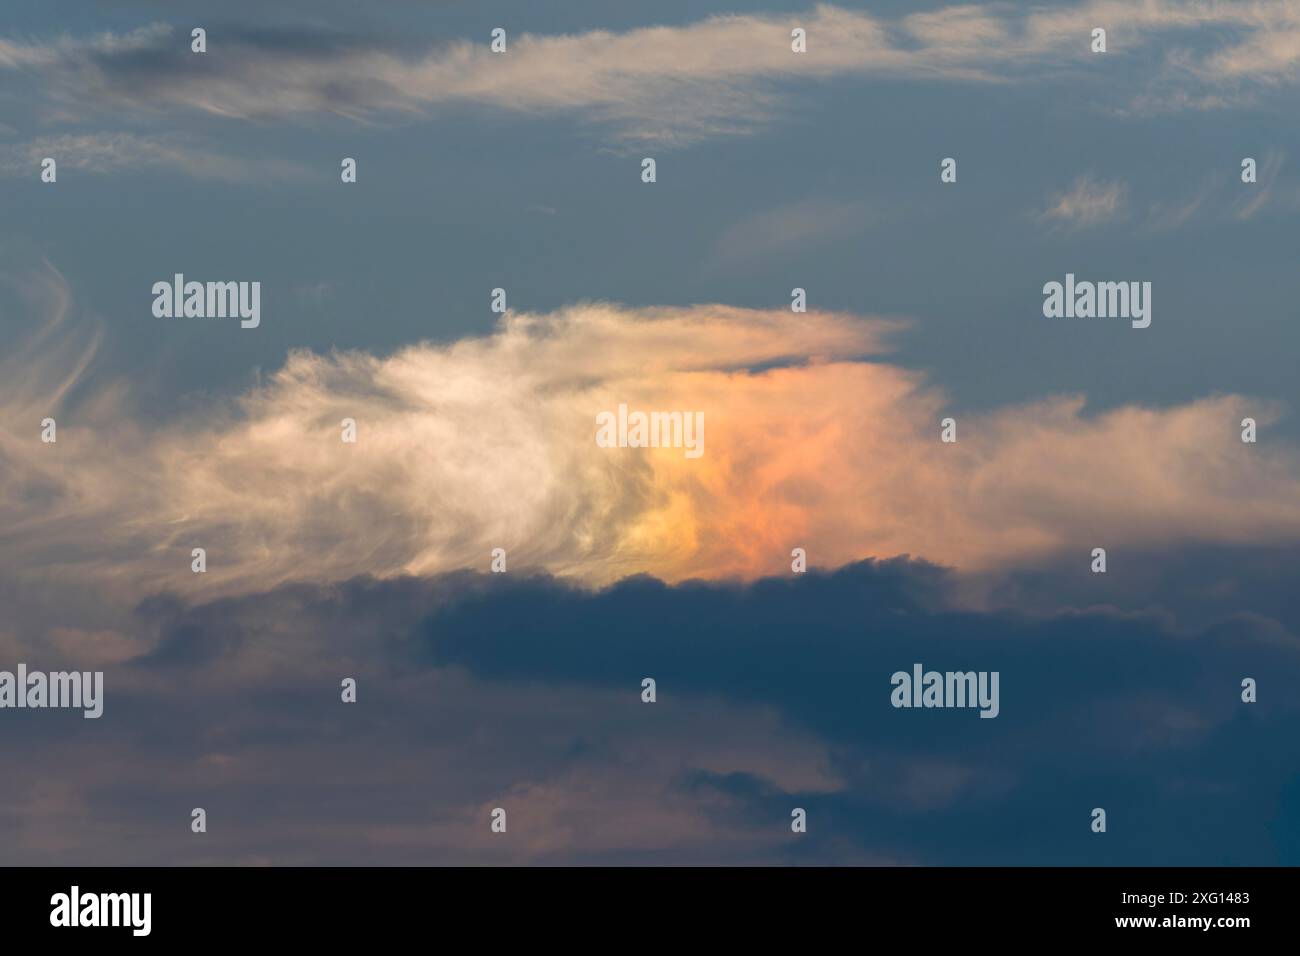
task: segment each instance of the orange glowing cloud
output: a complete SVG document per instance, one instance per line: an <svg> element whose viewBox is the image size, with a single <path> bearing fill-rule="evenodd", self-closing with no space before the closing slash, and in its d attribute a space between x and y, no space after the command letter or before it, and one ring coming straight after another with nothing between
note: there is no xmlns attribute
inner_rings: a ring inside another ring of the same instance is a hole
<svg viewBox="0 0 1300 956"><path fill-rule="evenodd" d="M674 309L633 309L591 302L544 315L511 314L487 337L409 346L389 356L294 352L264 386L210 410L150 431L133 421L126 391L117 387L66 409L38 383L68 381L54 366L84 367L83 350L19 353L0 379L0 467L9 490L0 506L0 567L31 582L79 580L132 600L161 589L210 594L261 588L292 580L333 581L365 573L382 576L488 568L492 549L505 548L510 572L541 569L598 584L643 571L671 580L789 573L792 548L803 547L814 566L905 554L979 571L1072 549L1188 540L1252 543L1300 538L1300 472L1294 447L1242 444L1237 425L1248 414L1267 425L1280 410L1228 395L1167 409L1126 408L1088 418L1080 397L1059 397L979 415L955 413L921 375L880 361L897 323L838 314L750 310L711 305ZM596 417L622 404L633 410L701 413L705 423L703 455L689 458L682 448L599 447ZM34 423L59 408L58 445L41 444ZM940 442L940 419L958 417L958 442ZM66 288L51 280L48 303L62 317ZM207 574L190 572L193 547L207 552ZM356 443L341 440L343 419L356 421Z"/></svg>

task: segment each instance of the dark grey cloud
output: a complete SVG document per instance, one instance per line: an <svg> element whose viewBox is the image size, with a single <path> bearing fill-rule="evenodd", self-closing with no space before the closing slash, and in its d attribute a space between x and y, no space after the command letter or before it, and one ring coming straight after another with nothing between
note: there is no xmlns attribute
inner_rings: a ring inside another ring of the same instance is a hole
<svg viewBox="0 0 1300 956"><path fill-rule="evenodd" d="M355 580L331 587L296 586L194 606L166 596L149 600L137 612L150 652L108 669L105 717L9 711L0 757L28 771L0 781L0 834L16 862L275 862L279 863L668 862L1265 864L1296 862L1300 744L1295 737L1300 646L1279 620L1238 610L1243 590L1195 608L1199 624L1187 627L1155 591L1136 609L1121 586L1111 607L1059 612L971 611L956 599L958 581L932 565L900 559L745 585L689 582L674 587L640 576L596 592L544 576L456 574L429 579ZM938 670L999 670L1001 715L990 721L969 710L896 710L889 705L890 674L916 662ZM488 812L506 806L512 827L504 838L488 833ZM194 805L209 809L211 832L190 835L187 814ZM796 805L809 810L807 837L789 834L789 813ZM1087 826L1095 805L1109 812L1109 833L1094 836ZM1242 704L1239 685L1245 675L1259 680L1259 703ZM358 704L338 701L342 676L359 680ZM658 680L658 703L640 703L640 679ZM1260 561L1238 555L1244 577Z"/></svg>

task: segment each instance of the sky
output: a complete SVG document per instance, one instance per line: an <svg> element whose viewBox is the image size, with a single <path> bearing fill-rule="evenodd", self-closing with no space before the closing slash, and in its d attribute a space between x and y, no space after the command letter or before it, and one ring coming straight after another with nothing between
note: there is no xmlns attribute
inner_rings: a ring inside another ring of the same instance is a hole
<svg viewBox="0 0 1300 956"><path fill-rule="evenodd" d="M8 3L0 40L0 669L104 671L104 714L0 708L0 805L0 864L528 864L1267 865L1300 863L1300 601L1300 428L1297 424L1300 4L1167 2L790 4L775 2L117 2ZM891 674L926 669L999 673L1000 713L893 706ZM597 417L621 406L702 416L703 449L601 447ZM154 283L186 280L260 283L260 320L156 315ZM1147 283L1150 321L1044 315L1045 284L1078 281Z"/></svg>

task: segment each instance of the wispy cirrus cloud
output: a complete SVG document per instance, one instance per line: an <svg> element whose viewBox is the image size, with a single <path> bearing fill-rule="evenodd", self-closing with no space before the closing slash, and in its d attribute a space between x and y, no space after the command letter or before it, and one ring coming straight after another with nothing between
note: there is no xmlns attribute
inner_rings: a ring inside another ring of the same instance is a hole
<svg viewBox="0 0 1300 956"><path fill-rule="evenodd" d="M1149 202L1141 227L1147 232L1157 233L1175 230L1195 221L1222 223L1234 220L1248 220L1269 212L1286 214L1300 207L1300 188L1282 183L1279 175L1287 156L1279 149L1268 149L1255 158L1255 181L1242 182L1240 167L1217 171L1207 176L1193 192Z"/></svg>
<svg viewBox="0 0 1300 956"><path fill-rule="evenodd" d="M713 244L712 257L717 266L730 267L764 260L794 248L814 248L821 243L852 237L880 221L879 212L866 202L811 199L782 205L747 216L726 229Z"/></svg>
<svg viewBox="0 0 1300 956"><path fill-rule="evenodd" d="M486 42L385 43L310 31L257 33L213 27L208 54L191 54L187 33L159 23L123 34L41 41L0 40L0 69L33 75L60 116L74 114L91 102L148 113L178 109L243 120L336 115L355 119L424 116L441 107L472 103L525 113L563 112L612 127L619 138L670 145L748 131L777 119L792 81L869 75L989 83L1027 76L1042 78L1087 70L1089 31L1100 24L1110 30L1112 57L1132 56L1156 38L1184 44L1168 57L1145 68L1156 89L1169 70L1198 87L1182 95L1229 104L1251 83L1262 89L1296 83L1300 52L1300 11L1293 5L1096 1L1075 6L1033 7L993 4L956 6L889 19L827 5L780 14L717 16L684 25L558 35L519 33L511 37L507 54L492 54ZM792 54L789 31L797 25L808 32L808 53ZM1107 72L1093 70L1099 90L1104 90Z"/></svg>
<svg viewBox="0 0 1300 956"><path fill-rule="evenodd" d="M71 169L98 174L118 173L129 170L169 169L197 179L247 183L310 180L315 174L300 163L274 158L256 158L215 151L192 140L172 134L145 136L130 133L111 132L45 136L21 144L0 146L0 176L22 177L38 175L44 157L53 157L61 170Z"/></svg>
<svg viewBox="0 0 1300 956"><path fill-rule="evenodd" d="M1148 206L1143 229L1153 233L1168 232L1178 229L1214 208L1222 187L1223 175L1211 175L1192 194L1179 197L1152 201Z"/></svg>
<svg viewBox="0 0 1300 956"><path fill-rule="evenodd" d="M1284 197L1277 183L1278 176L1286 157L1279 151L1271 150L1260 161L1256 172L1257 178L1256 183L1248 185L1246 195L1236 202L1234 217L1240 220L1251 219L1268 206L1279 201L1283 201L1292 206L1299 204L1300 194L1293 186Z"/></svg>
<svg viewBox="0 0 1300 956"><path fill-rule="evenodd" d="M1070 231L1090 229L1122 218L1127 191L1125 184L1117 181L1100 181L1086 174L1076 179L1068 190L1051 196L1038 218L1045 225Z"/></svg>

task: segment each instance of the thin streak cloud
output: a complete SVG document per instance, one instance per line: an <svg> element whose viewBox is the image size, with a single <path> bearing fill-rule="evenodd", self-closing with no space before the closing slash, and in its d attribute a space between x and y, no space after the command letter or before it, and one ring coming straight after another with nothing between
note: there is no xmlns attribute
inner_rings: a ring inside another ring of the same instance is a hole
<svg viewBox="0 0 1300 956"><path fill-rule="evenodd" d="M174 135L143 136L126 133L84 133L42 137L25 143L0 147L0 176L29 177L36 175L44 158L54 158L60 170L70 169L98 174L119 174L133 170L169 169L202 180L216 180L238 184L309 180L320 177L299 163L275 158L258 159L215 151Z"/></svg>
<svg viewBox="0 0 1300 956"><path fill-rule="evenodd" d="M881 361L898 324L840 314L750 310L713 305L651 310L589 302L542 315L511 313L491 335L443 344L419 343L390 354L293 352L262 386L155 429L136 423L126 385L109 386L60 408L58 445L41 444L36 424L60 404L35 390L36 381L68 382L84 364L84 355L63 354L64 372L26 352L4 366L0 463L6 480L0 562L19 579L80 579L135 599L159 589L215 594L292 581L332 581L367 573L382 577L486 567L492 548L505 548L513 569L538 569L598 584L645 571L674 582L696 576L750 578L788 568L790 549L802 546L818 566L906 554L972 571L1089 548L1191 541L1240 545L1300 539L1300 481L1296 449L1275 442L1246 447L1238 438L1237 423L1248 414L1266 428L1283 409L1229 394L1163 409L1128 406L1089 417L1083 396L1058 396L961 418L957 444L938 441L947 401L922 375ZM633 408L700 411L707 424L706 453L693 460L677 449L601 448L595 441L597 415L622 403ZM67 288L52 274L42 279L50 307L65 315ZM207 574L189 572L193 547L208 551ZM357 422L357 444L340 441L345 417Z"/></svg>

